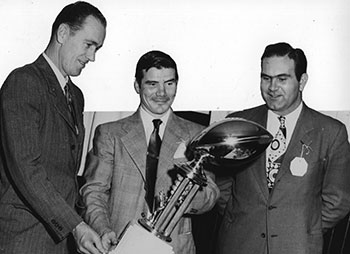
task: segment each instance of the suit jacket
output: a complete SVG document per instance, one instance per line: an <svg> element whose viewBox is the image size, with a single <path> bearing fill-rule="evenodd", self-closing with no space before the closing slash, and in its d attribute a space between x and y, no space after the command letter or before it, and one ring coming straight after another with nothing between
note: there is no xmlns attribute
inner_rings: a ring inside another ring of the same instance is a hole
<svg viewBox="0 0 350 254"><path fill-rule="evenodd" d="M95 133L93 150L89 154L87 160L87 167L85 172L86 184L80 189L87 208L85 219L100 234L112 230L119 236L129 222L141 218L141 214L147 214L147 206L145 200L145 188L144 190L147 144L143 126L139 111L131 116L123 119L98 126ZM162 190L167 193L173 183L168 171L174 167L174 154L181 142L189 140L202 130L202 126L183 119L171 113L168 120L163 137L159 158L155 194ZM174 252L187 254L196 253L191 232L191 221L189 217L183 217L175 228L171 235ZM193 212L201 212L211 209L219 195L219 191L213 181L208 176L208 186L199 191L189 208Z"/></svg>
<svg viewBox="0 0 350 254"><path fill-rule="evenodd" d="M1 89L0 96L1 146L0 173L0 253L67 253L67 236L77 224L83 221L75 211L74 207L78 194L76 175L80 163L84 134L82 113L84 104L83 96L79 88L72 84L70 86L79 135L76 131L64 94L54 73L42 55L34 63L24 66L13 71L6 80Z"/></svg>
<svg viewBox="0 0 350 254"><path fill-rule="evenodd" d="M350 211L350 150L346 128L342 123L309 108L304 104L279 171L276 177L275 185L271 192L268 191L266 176L266 157L265 153L235 176L230 182L227 178L220 183L223 199L228 201L220 231L218 245L219 253L228 253L257 254L262 253L277 254L322 254L323 232L332 227ZM257 122L266 128L267 116L267 107L263 105L255 108L232 114L230 117L241 117ZM296 176L291 173L290 166L293 159L301 156L303 143L311 147L309 153L304 152L303 157L308 164L306 173L302 176Z"/></svg>

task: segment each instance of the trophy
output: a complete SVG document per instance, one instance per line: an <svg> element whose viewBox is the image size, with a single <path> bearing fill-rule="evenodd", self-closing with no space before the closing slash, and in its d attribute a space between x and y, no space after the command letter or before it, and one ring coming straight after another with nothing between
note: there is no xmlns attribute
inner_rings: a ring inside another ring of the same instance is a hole
<svg viewBox="0 0 350 254"><path fill-rule="evenodd" d="M170 235L180 219L183 215L198 191L207 185L207 180L203 170L206 165L211 165L234 168L238 166L251 161L258 157L268 146L272 140L272 136L265 128L254 122L239 118L228 118L212 124L193 138L187 146L186 155L190 160L182 163L177 163L174 165L179 177L173 186L169 196L161 195L158 207L152 215L146 218L139 219L138 223L127 228L116 248L110 253L114 254L121 253L125 254L140 251L144 253L173 253L171 246L166 243L171 241ZM136 249L138 244L140 249Z"/></svg>

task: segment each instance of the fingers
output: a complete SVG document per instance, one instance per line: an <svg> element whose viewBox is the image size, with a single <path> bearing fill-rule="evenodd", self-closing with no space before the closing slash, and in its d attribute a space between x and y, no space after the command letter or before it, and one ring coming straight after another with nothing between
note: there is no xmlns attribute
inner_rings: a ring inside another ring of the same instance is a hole
<svg viewBox="0 0 350 254"><path fill-rule="evenodd" d="M107 253L107 250L103 248L102 244L100 240L101 239L97 239L97 241L94 241L92 239L82 242L78 249L81 252L79 253L90 254L96 254Z"/></svg>
<svg viewBox="0 0 350 254"><path fill-rule="evenodd" d="M115 232L111 231L112 232L108 232L103 235L101 239L102 243L102 246L105 248L103 249L109 250L115 245L117 244L117 238Z"/></svg>
<svg viewBox="0 0 350 254"><path fill-rule="evenodd" d="M80 223L75 229L73 232L74 237L75 237L79 253L80 252L86 254L97 254L106 253L107 251L102 245L101 239L100 238L98 234L89 226L85 223Z"/></svg>

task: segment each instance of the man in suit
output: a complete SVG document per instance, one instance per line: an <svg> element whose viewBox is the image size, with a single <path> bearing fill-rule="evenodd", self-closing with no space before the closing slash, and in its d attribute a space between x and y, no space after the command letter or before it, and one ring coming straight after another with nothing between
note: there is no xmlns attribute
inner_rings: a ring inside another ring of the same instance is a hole
<svg viewBox="0 0 350 254"><path fill-rule="evenodd" d="M81 90L71 82L70 76L78 76L89 61L94 61L96 51L102 46L105 37L106 19L96 7L84 2L76 2L63 8L53 24L51 37L48 46L35 62L14 70L8 77L1 88L0 99L1 143L0 172L0 253L37 253L68 253L68 245L74 235L79 251L85 253L100 253L104 251L99 237L94 230L85 223L75 210L75 205L78 196L77 173L81 158L84 135L83 116L84 99Z"/></svg>
<svg viewBox="0 0 350 254"><path fill-rule="evenodd" d="M85 219L102 237L103 247L108 248L117 241L116 236L120 235L129 222L141 218L141 214L145 216L156 209L152 203L154 199L158 200L169 191L173 183L170 173L174 166L174 156L176 151L181 151L185 141L189 141L205 127L176 116L171 109L177 91L178 75L176 63L170 56L160 51L150 51L142 56L137 63L134 86L135 90L140 97L140 105L134 114L126 118L98 126L95 132L93 148L88 155L85 173L86 183L81 190L86 209ZM154 127L151 119L160 119L159 133L161 144L157 165L155 190L151 197L151 204L147 200L148 192L152 187L148 184L148 169L146 170L148 163L147 147ZM170 236L172 240L170 244L176 254L182 253L187 254L195 253L195 248L191 231L191 218L187 216L180 219L180 220ZM187 212L198 213L211 209L219 195L219 191L211 178L212 174L207 171L208 185L198 192Z"/></svg>
<svg viewBox="0 0 350 254"><path fill-rule="evenodd" d="M261 79L260 86L262 97L267 104L228 115L231 117L241 117L258 123L265 127L273 135L277 134L264 154L255 161L249 164L232 178L221 179L218 184L222 194L219 204L222 208L226 207L218 238L218 253L230 254L235 253L250 254L322 254L323 233L331 228L349 212L350 206L350 148L346 128L341 122L320 113L308 107L302 100L302 92L308 80L306 58L302 49L295 49L286 43L278 43L267 46L261 58Z"/></svg>

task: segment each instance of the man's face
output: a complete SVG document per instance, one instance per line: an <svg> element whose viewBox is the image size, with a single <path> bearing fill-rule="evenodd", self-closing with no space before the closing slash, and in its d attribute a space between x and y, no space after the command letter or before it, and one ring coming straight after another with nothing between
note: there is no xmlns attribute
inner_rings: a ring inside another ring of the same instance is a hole
<svg viewBox="0 0 350 254"><path fill-rule="evenodd" d="M303 74L299 82L297 79L295 73L295 66L294 61L287 56L280 57L278 56L272 56L274 57L263 58L262 65L260 87L262 96L269 109L280 115L286 115L296 109L302 101L302 95L301 93L305 86L307 79L307 74Z"/></svg>
<svg viewBox="0 0 350 254"><path fill-rule="evenodd" d="M72 33L67 25L63 24L61 29L66 31L61 33L61 46L59 50L59 55L58 62L59 68L63 75L76 76L80 75L81 71L89 61L94 61L96 52L103 44L106 35L106 31L100 21L92 16L88 16L85 21L81 29Z"/></svg>
<svg viewBox="0 0 350 254"><path fill-rule="evenodd" d="M144 109L155 116L165 114L171 106L175 98L177 89L177 81L175 77L175 70L172 68L163 68L159 69L152 67L147 71L143 71L143 77L140 85L135 81L134 85L136 92L140 95L141 105Z"/></svg>

